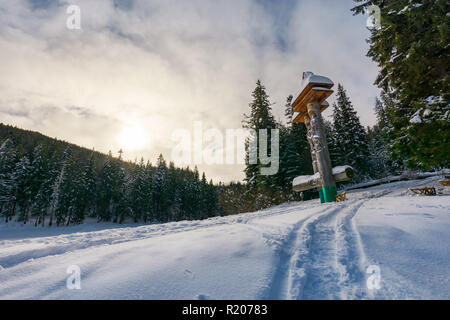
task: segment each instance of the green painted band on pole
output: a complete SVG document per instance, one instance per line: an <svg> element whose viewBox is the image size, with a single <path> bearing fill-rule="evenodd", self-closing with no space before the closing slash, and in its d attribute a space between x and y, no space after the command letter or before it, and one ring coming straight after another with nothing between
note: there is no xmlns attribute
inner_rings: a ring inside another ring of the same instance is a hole
<svg viewBox="0 0 450 320"><path fill-rule="evenodd" d="M324 202L336 202L336 198L337 192L336 186L326 186L328 187L323 187L322 190L323 194Z"/></svg>
<svg viewBox="0 0 450 320"><path fill-rule="evenodd" d="M319 194L320 200L321 203L325 203L324 194L323 196L323 191L321 190L319 190Z"/></svg>

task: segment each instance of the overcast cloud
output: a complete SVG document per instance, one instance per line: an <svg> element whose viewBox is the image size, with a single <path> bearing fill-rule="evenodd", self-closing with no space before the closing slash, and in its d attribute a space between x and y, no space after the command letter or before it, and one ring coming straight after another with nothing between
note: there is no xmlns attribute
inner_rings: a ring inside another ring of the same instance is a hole
<svg viewBox="0 0 450 320"><path fill-rule="evenodd" d="M344 85L364 125L374 125L373 104L379 91L373 84L378 68L365 55L367 51L365 17L351 15L352 0L208 0L172 0L158 1L140 0L2 1L0 6L0 121L105 152L119 150L122 146L119 138L124 128L142 127L148 137L148 143L138 150L124 150L127 160L142 156L154 162L159 152L171 161L171 151L176 142L170 140L174 130L182 128L192 130L195 121L202 121L204 128L218 128L224 132L228 128L240 128L243 113L247 112L256 79L261 79L271 97L275 117L282 119L286 96L299 92L302 71L310 71L330 77L333 81ZM243 165L199 165L199 169L217 182L243 179ZM81 10L81 30L66 29L67 6L77 4ZM331 108L324 113L327 118L332 113Z"/></svg>

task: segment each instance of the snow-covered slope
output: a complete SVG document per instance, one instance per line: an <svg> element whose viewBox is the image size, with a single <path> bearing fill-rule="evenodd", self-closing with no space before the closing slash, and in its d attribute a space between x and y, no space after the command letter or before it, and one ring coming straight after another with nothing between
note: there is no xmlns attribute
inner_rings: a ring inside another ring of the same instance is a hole
<svg viewBox="0 0 450 320"><path fill-rule="evenodd" d="M361 299L450 298L450 195L443 194L433 197L411 195L407 188L415 186L437 185L437 177L424 180L392 183L349 193L347 202L321 205L316 201L287 204L258 212L198 221L188 221L158 225L139 225L85 224L80 226L59 228L35 228L30 226L0 225L0 299L263 299ZM81 290L70 290L66 288L67 268L75 264L81 269ZM366 272L375 266L380 272L380 288L367 287L367 282L373 275Z"/></svg>

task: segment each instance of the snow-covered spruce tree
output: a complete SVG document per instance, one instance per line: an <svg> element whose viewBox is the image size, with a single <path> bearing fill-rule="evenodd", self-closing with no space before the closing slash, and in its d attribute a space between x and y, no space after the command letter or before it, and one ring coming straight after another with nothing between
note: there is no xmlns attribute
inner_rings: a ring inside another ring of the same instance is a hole
<svg viewBox="0 0 450 320"><path fill-rule="evenodd" d="M142 157L140 161L134 168L131 174L130 189L130 198L132 214L134 221L137 222L144 218L144 216L146 209L146 184L145 167L145 163Z"/></svg>
<svg viewBox="0 0 450 320"><path fill-rule="evenodd" d="M328 146L330 157L332 162L332 166L335 167L339 161L339 156L340 158L339 152L335 138L335 133L334 129L333 124L331 121L327 120L324 119L324 127Z"/></svg>
<svg viewBox="0 0 450 320"><path fill-rule="evenodd" d="M252 93L253 100L249 105L251 110L249 115L244 114L243 128L256 130L257 135L255 138L259 140L259 130L264 129L269 130L268 135L270 139L270 130L277 127L275 120L271 112L271 104L265 88L259 79L256 84L256 87ZM265 177L260 175L260 169L262 165L258 160L258 164L249 164L248 161L245 171L247 184L252 187L256 186L260 183L265 182ZM259 141L257 147L257 154L259 154ZM248 159L248 151L247 153L247 161Z"/></svg>
<svg viewBox="0 0 450 320"><path fill-rule="evenodd" d="M285 114L286 124L288 127L292 126L293 122L294 111L292 107L292 103L293 97L292 95L289 95L286 100L285 109Z"/></svg>
<svg viewBox="0 0 450 320"><path fill-rule="evenodd" d="M192 198L192 218L196 219L200 218L201 212L201 201L200 203L201 197L200 192L201 190L199 172L197 166L195 166L194 171L191 182Z"/></svg>
<svg viewBox="0 0 450 320"><path fill-rule="evenodd" d="M179 194L181 202L179 203L181 204L180 211L180 216L181 220L189 219L190 213L191 195L190 182L190 174L189 167L187 168L183 168L180 173L180 179Z"/></svg>
<svg viewBox="0 0 450 320"><path fill-rule="evenodd" d="M49 213L52 198L53 188L55 181L58 176L59 172L59 166L60 160L57 154L54 153L51 157L48 157L44 163L45 167L43 174L43 179L38 192L34 199L31 213L35 218L35 226L40 225L45 226L46 217Z"/></svg>
<svg viewBox="0 0 450 320"><path fill-rule="evenodd" d="M293 110L291 105L293 97L289 96L286 101L285 110L286 122L285 126L280 125L280 165L279 171L275 176L277 187L281 188L283 192L283 201L296 200L300 200L300 194L292 191L292 182L294 178L300 175L312 174L311 155L310 157L309 145L306 136L306 128L304 124L300 123L293 123Z"/></svg>
<svg viewBox="0 0 450 320"><path fill-rule="evenodd" d="M373 28L369 40L370 48L368 54L381 68L375 83L392 97L395 101L394 107L390 109L390 124L392 128L391 149L396 160L404 158L410 168L448 167L450 163L450 95L449 85L450 75L448 65L449 57L448 38L449 40L450 6L448 0L392 0L388 1L376 0L355 0L358 4L353 10L356 15L366 12L370 5L377 5L381 11L381 29Z"/></svg>
<svg viewBox="0 0 450 320"><path fill-rule="evenodd" d="M87 164L84 166L83 171L81 178L81 188L82 197L85 202L85 209L87 210L86 214L92 218L95 214L95 210L97 190L97 176L94 155L94 153L92 153L88 160Z"/></svg>
<svg viewBox="0 0 450 320"><path fill-rule="evenodd" d="M156 217L157 221L167 221L168 206L169 200L167 196L167 167L166 162L162 154L160 154L157 160L155 174L153 178L154 185L153 186L153 207Z"/></svg>
<svg viewBox="0 0 450 320"><path fill-rule="evenodd" d="M368 127L368 133L369 141L368 145L369 149L369 156L368 160L370 164L369 173L372 178L380 178L385 177L389 175L388 158L388 153L383 142L382 137L381 131L378 126L375 125L373 128Z"/></svg>
<svg viewBox="0 0 450 320"><path fill-rule="evenodd" d="M377 124L371 128L368 128L370 161L370 170L372 177L379 178L398 173L404 170L403 160L397 158L397 160L393 162L393 157L391 153L392 144L390 142L390 138L392 135L392 128L389 113L390 109L393 104L392 100L386 93L382 92L380 97L381 99L376 98L375 107L375 111L377 119Z"/></svg>
<svg viewBox="0 0 450 320"><path fill-rule="evenodd" d="M181 190L180 186L181 186L180 176L178 171L175 167L174 162L170 162L168 169L168 178L167 193L170 200L170 204L168 210L168 219L171 221L175 221L180 220L181 212L181 195L180 197Z"/></svg>
<svg viewBox="0 0 450 320"><path fill-rule="evenodd" d="M70 158L71 150L70 146L61 154L58 152L53 152L52 156L49 158L48 171L48 182L50 185L49 190L49 204L47 209L45 213L43 213L43 218L41 222L41 226L45 226L47 215L49 218L49 226L51 225L50 221L54 215L59 202L60 185L64 176L64 172Z"/></svg>
<svg viewBox="0 0 450 320"><path fill-rule="evenodd" d="M72 154L69 154L65 161L65 166L64 171L62 175L62 179L59 187L58 204L55 212L56 224L57 226L64 225L72 219L77 201L78 194L79 182L77 171L78 165Z"/></svg>
<svg viewBox="0 0 450 320"><path fill-rule="evenodd" d="M199 214L200 213L201 218L208 218L207 201L208 187L208 183L206 179L205 173L203 172L199 187L200 191Z"/></svg>
<svg viewBox="0 0 450 320"><path fill-rule="evenodd" d="M14 192L17 181L15 180L13 175L14 173L15 164L17 160L17 154L16 149L14 145L10 139L6 139L0 146L0 217L4 217L7 223L12 214L12 208L14 204Z"/></svg>
<svg viewBox="0 0 450 320"><path fill-rule="evenodd" d="M337 102L333 106L333 138L335 153L333 160L333 165L348 165L353 166L357 174L355 180L363 179L368 176L369 171L368 158L369 154L368 147L368 139L367 134L364 128L360 123L359 118L350 101L342 85L338 83Z"/></svg>
<svg viewBox="0 0 450 320"><path fill-rule="evenodd" d="M195 174L188 168L182 171L182 177L181 196L182 202L181 211L184 218L190 220L194 218L196 213L196 207L197 207L195 191L196 189Z"/></svg>
<svg viewBox="0 0 450 320"><path fill-rule="evenodd" d="M404 171L406 164L406 159L398 154L395 149L396 139L396 132L394 127L395 119L395 113L397 112L398 100L395 99L393 94L382 91L380 95L380 99L376 99L375 111L377 118L377 126L380 132L381 138L387 151L387 169L389 174L399 174Z"/></svg>
<svg viewBox="0 0 450 320"><path fill-rule="evenodd" d="M211 179L206 187L207 191L206 192L206 204L207 216L210 217L217 216L219 213L219 207L218 190L219 189L214 186L212 179Z"/></svg>
<svg viewBox="0 0 450 320"><path fill-rule="evenodd" d="M98 219L101 221L109 221L112 219L116 221L119 214L118 209L122 195L125 176L119 159L115 159L110 151L107 158L100 175L100 179L97 202L98 214Z"/></svg>
<svg viewBox="0 0 450 320"><path fill-rule="evenodd" d="M19 179L21 182L21 187L18 191L17 196L18 203L20 207L20 212L18 220L26 224L29 220L30 214L32 210L38 193L45 178L45 174L46 170L45 165L46 160L44 159L43 148L41 144L35 147L31 156L31 161L26 159L22 168L18 168L19 172L18 175L24 179Z"/></svg>
<svg viewBox="0 0 450 320"><path fill-rule="evenodd" d="M68 192L71 196L71 206L66 223L68 225L71 223L75 224L82 223L86 215L93 211L95 205L96 195L96 185L95 164L93 154L89 158L87 164L81 167L75 166L71 167L72 177L72 189ZM74 165L76 161L71 164Z"/></svg>
<svg viewBox="0 0 450 320"><path fill-rule="evenodd" d="M59 171L53 184L52 188L52 192L50 201L49 216L49 226L52 226L54 217L56 216L59 205L60 207L61 187L65 175L65 171L69 162L71 158L71 154L72 150L69 146L63 153L61 159Z"/></svg>
<svg viewBox="0 0 450 320"><path fill-rule="evenodd" d="M267 130L268 141L271 139L271 129L277 128L277 124L271 112L271 104L265 88L262 84L259 79L256 83L256 87L252 93L253 101L249 104L250 108L250 114L248 115L244 114L243 128L256 130L256 136L249 139L256 139L256 154L259 154L260 145L259 144L259 130L262 129ZM261 175L261 169L263 166L260 161L258 156L257 164L249 164L249 149L250 141L246 141L246 147L247 153L246 157L245 180L247 183L248 189L247 191L254 210L256 210L267 207L270 205L272 197L272 189L274 177L270 176ZM268 146L269 150L267 150L268 155L271 156L270 145L272 145L268 142Z"/></svg>
<svg viewBox="0 0 450 320"><path fill-rule="evenodd" d="M35 147L32 156L32 160L30 165L31 169L30 200L30 206L27 210L24 221L27 222L29 218L30 214L38 219L34 222L37 226L37 221L42 214L41 212L37 213L33 210L36 206L39 193L44 189L46 189L45 183L49 181L46 180L53 178L48 176L48 160L44 150L42 144ZM38 205L46 205L41 203Z"/></svg>
<svg viewBox="0 0 450 320"><path fill-rule="evenodd" d="M145 201L145 203L143 217L144 222L150 221L154 220L153 199L153 180L155 169L148 160L147 162L144 171L144 183L143 190Z"/></svg>
<svg viewBox="0 0 450 320"><path fill-rule="evenodd" d="M18 209L20 216L24 217L27 209L31 201L31 167L29 158L25 155L19 159L15 166L14 173L13 171L12 179L17 182L14 187L14 203L12 213L13 217L16 213L17 209Z"/></svg>

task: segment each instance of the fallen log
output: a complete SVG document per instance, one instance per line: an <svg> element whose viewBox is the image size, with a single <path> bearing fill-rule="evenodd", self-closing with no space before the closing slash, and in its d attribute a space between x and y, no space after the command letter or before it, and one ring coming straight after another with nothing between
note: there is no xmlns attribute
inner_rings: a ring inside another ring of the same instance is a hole
<svg viewBox="0 0 450 320"><path fill-rule="evenodd" d="M304 176L299 176L293 180L293 190L298 192L316 188L321 187L321 179L319 173L315 173L314 175ZM350 166L340 166L332 169L333 177L336 183L341 182L347 181L352 179L354 175L354 169Z"/></svg>
<svg viewBox="0 0 450 320"><path fill-rule="evenodd" d="M415 180L425 179L434 176L445 175L449 173L449 169L445 169L435 172L430 172L416 173L410 172L397 176L389 176L381 179L373 180L368 182L356 184L345 188L346 191L354 190L358 189L362 189L389 183L402 181Z"/></svg>

